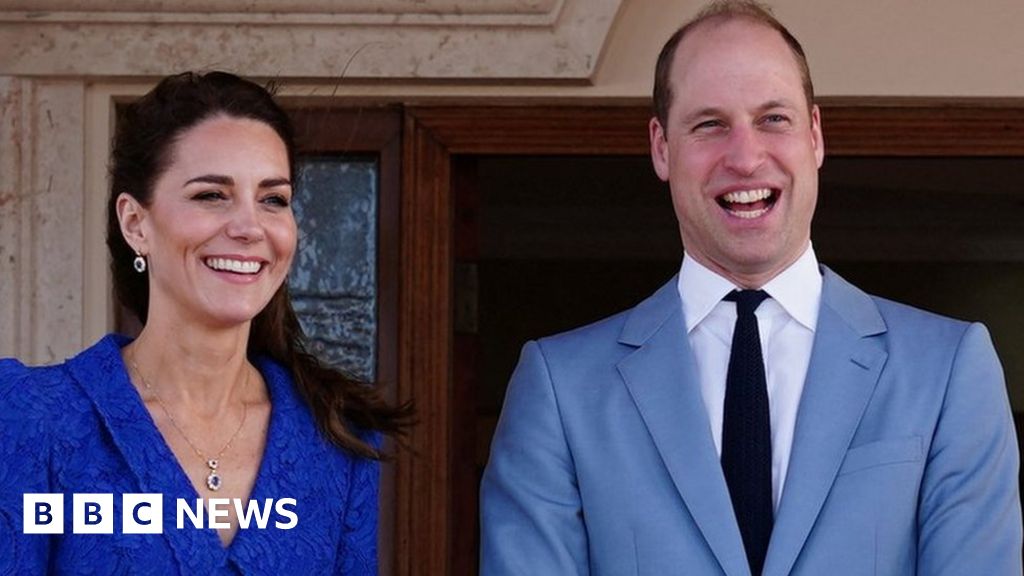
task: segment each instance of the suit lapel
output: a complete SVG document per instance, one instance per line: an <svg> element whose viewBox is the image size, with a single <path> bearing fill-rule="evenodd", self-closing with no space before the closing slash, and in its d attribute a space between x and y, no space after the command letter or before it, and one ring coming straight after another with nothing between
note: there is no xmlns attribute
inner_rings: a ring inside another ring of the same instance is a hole
<svg viewBox="0 0 1024 576"><path fill-rule="evenodd" d="M697 372L689 345L674 278L650 298L635 308L624 328L620 342L639 347L619 363L618 368L675 485L694 520L725 573L734 576L749 574L741 537L734 519L731 503L711 434L710 427L697 378Z"/></svg>
<svg viewBox="0 0 1024 576"><path fill-rule="evenodd" d="M764 570L765 576L781 576L789 573L802 548L831 488L887 358L887 353L873 336L885 331L884 323L870 298L825 268L821 308L810 362L799 409L789 467Z"/></svg>

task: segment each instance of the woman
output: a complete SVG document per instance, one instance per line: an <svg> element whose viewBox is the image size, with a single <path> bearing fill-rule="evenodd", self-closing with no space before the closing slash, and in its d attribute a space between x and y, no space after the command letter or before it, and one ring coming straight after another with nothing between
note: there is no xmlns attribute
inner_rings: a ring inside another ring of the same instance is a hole
<svg viewBox="0 0 1024 576"><path fill-rule="evenodd" d="M321 364L305 351L300 328L284 283L296 249L296 226L291 207L295 167L293 138L288 118L265 89L227 72L170 76L130 108L118 125L112 154L108 236L116 298L139 317L144 327L135 341L112 334L59 367L27 368L13 361L0 362L0 573L186 574L376 574L377 432L396 433L407 410L389 407L372 390ZM64 493L64 531L60 536L22 533L24 493ZM113 494L112 534L74 534L72 495ZM124 503L123 494L162 494L162 534L125 534L128 518L144 523L153 510Z"/></svg>

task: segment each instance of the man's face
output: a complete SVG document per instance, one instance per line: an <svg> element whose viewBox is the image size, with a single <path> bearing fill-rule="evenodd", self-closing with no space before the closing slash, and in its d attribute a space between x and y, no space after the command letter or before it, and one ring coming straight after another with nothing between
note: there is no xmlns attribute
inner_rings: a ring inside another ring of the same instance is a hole
<svg viewBox="0 0 1024 576"><path fill-rule="evenodd" d="M650 123L651 152L656 174L669 185L686 253L704 265L744 287L760 287L797 259L808 246L811 220L817 199L817 171L823 161L824 149L818 108L809 111L796 58L779 33L762 24L740 18L722 22L710 21L693 30L678 46L670 73L673 97L665 127L655 118Z"/></svg>

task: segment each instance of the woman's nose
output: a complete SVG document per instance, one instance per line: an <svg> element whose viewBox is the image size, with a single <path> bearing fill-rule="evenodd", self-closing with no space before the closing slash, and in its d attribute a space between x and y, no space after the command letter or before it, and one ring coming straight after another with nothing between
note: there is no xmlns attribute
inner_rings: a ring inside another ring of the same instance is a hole
<svg viewBox="0 0 1024 576"><path fill-rule="evenodd" d="M228 236L243 242L250 243L264 239L265 232L258 216L257 207L255 201L245 201L237 204L235 209L232 213L231 219L228 224L227 231Z"/></svg>

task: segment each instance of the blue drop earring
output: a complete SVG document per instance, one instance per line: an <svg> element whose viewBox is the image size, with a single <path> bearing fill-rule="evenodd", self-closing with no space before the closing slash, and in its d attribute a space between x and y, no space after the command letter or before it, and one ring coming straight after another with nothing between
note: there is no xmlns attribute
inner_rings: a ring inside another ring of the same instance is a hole
<svg viewBox="0 0 1024 576"><path fill-rule="evenodd" d="M147 268L147 263L145 258L140 254L136 252L136 256L133 261L133 266L136 272L140 273L140 274L145 272Z"/></svg>

